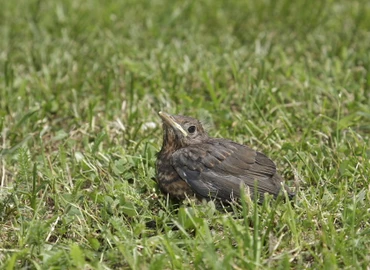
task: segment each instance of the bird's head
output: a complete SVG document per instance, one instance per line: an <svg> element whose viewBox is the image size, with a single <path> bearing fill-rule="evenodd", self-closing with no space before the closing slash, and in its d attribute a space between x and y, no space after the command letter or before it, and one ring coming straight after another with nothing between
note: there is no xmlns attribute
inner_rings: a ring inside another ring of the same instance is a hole
<svg viewBox="0 0 370 270"><path fill-rule="evenodd" d="M164 135L163 142L163 146L167 145L172 145L177 149L188 145L200 143L208 139L208 135L203 128L200 122L196 119L189 117L178 115L171 115L164 112L159 112L159 116L162 118Z"/></svg>

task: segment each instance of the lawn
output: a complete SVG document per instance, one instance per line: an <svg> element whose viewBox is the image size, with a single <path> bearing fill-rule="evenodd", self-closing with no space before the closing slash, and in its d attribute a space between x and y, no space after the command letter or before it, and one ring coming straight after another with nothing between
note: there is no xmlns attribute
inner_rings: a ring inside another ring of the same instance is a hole
<svg viewBox="0 0 370 270"><path fill-rule="evenodd" d="M340 0L268 0L258 1L216 0L194 1L166 0L86 1L1 0L0 16L0 268L5 269L367 269L370 261L370 1ZM287 183L297 193L292 204L269 198L260 206L247 197L227 211L216 210L215 203L188 199L177 205L159 192L155 179L155 161L162 142L162 127L158 114L159 110L201 118L211 136L229 138L264 152L273 159Z"/></svg>

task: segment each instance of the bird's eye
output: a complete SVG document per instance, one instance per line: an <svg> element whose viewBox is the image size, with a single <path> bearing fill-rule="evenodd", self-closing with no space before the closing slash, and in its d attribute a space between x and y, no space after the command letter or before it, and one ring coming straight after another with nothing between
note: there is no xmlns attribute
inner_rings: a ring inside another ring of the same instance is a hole
<svg viewBox="0 0 370 270"><path fill-rule="evenodd" d="M194 133L196 129L196 127L194 126L190 126L188 129L189 134L190 133Z"/></svg>

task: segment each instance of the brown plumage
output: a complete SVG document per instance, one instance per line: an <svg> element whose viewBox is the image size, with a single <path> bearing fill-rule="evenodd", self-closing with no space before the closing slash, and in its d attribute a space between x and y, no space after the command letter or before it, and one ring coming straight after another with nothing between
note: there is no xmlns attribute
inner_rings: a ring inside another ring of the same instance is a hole
<svg viewBox="0 0 370 270"><path fill-rule="evenodd" d="M240 188L243 184L250 189L250 194L253 195L256 187L257 189L260 203L263 199L263 194L268 193L277 196L283 185L290 197L295 196L283 183L281 176L277 173L275 164L265 155L250 148L227 139L209 137L198 120L189 117L158 112L163 121L163 144L157 160L157 181L161 191L177 199L183 199L187 196L195 195L201 198L215 198L225 202L240 198Z"/></svg>

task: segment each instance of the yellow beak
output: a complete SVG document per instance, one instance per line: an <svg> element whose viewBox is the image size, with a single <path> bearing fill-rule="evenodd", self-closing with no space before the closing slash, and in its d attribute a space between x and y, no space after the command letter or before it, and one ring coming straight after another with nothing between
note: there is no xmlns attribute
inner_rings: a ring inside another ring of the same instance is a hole
<svg viewBox="0 0 370 270"><path fill-rule="evenodd" d="M168 114L164 112L161 111L158 113L160 117L161 117L163 121L167 123L172 127L175 129L179 130L184 136L184 137L188 136L188 134L182 127L182 126L175 121L172 115Z"/></svg>

